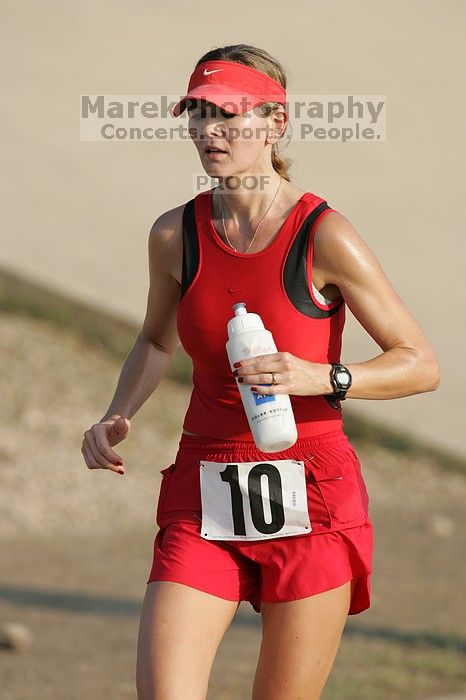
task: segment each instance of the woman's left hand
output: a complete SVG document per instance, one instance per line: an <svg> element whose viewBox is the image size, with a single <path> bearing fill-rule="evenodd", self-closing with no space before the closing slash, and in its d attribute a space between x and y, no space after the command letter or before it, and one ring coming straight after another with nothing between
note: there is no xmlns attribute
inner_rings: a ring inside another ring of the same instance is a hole
<svg viewBox="0 0 466 700"><path fill-rule="evenodd" d="M264 395L281 394L287 394L304 396L309 395L321 395L333 393L333 388L330 381L331 364L316 363L299 358L288 352L278 352L245 359L235 363L233 374L243 385L250 384L252 389L255 393ZM272 371L275 376L275 384L272 385Z"/></svg>

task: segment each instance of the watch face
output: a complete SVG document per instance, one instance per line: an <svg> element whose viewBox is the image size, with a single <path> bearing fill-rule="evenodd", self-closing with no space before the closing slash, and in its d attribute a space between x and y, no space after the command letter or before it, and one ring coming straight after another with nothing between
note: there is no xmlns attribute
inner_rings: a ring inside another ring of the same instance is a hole
<svg viewBox="0 0 466 700"><path fill-rule="evenodd" d="M335 375L336 379L342 386L346 386L349 382L349 375L346 371L340 370L338 371L337 371Z"/></svg>

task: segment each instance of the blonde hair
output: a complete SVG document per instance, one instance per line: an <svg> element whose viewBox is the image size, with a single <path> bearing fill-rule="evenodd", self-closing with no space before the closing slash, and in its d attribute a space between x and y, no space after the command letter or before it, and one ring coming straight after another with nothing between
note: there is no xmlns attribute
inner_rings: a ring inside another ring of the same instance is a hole
<svg viewBox="0 0 466 700"><path fill-rule="evenodd" d="M228 60L234 62L241 63L262 72L278 82L286 89L287 85L287 78L284 70L278 61L266 51L254 46L243 44L237 44L212 49L201 57L197 62L196 67L205 61L218 60ZM292 163L291 160L280 155L278 151L278 142L272 143L271 159L272 165L275 171L282 177L288 181L290 181L289 169ZM268 102L260 106L264 116L268 116L280 103Z"/></svg>

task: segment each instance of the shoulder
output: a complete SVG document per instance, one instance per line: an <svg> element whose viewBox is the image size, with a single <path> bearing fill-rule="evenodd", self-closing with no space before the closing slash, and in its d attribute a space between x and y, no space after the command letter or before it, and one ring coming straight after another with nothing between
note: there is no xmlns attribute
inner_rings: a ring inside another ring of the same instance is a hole
<svg viewBox="0 0 466 700"><path fill-rule="evenodd" d="M313 268L317 274L317 278L324 284L333 284L338 286L343 296L349 293L351 288L365 290L378 281L386 278L384 271L376 255L356 229L348 218L332 208L318 223L314 231L313 244Z"/></svg>
<svg viewBox="0 0 466 700"><path fill-rule="evenodd" d="M170 270L171 275L178 281L180 276L180 271L183 241L183 214L186 202L162 213L153 223L150 229L148 243L149 258L157 265L162 265Z"/></svg>
<svg viewBox="0 0 466 700"><path fill-rule="evenodd" d="M162 213L153 223L150 230L149 237L152 239L160 240L165 242L170 240L182 231L182 220L185 203L184 203Z"/></svg>
<svg viewBox="0 0 466 700"><path fill-rule="evenodd" d="M381 266L375 254L348 218L339 212L332 209L317 224L313 238L313 247L314 263L322 272L327 282L338 284L345 280L349 285L352 280L362 279L370 273L375 274L381 271Z"/></svg>

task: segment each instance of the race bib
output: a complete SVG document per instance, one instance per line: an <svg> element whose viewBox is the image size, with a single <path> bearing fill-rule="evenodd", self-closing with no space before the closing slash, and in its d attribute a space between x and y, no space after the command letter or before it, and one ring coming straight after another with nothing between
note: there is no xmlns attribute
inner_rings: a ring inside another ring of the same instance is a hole
<svg viewBox="0 0 466 700"><path fill-rule="evenodd" d="M202 510L201 536L205 539L214 540L258 540L307 534L312 530L308 509L304 462L290 459L244 462L217 462L200 460L200 483Z"/></svg>

